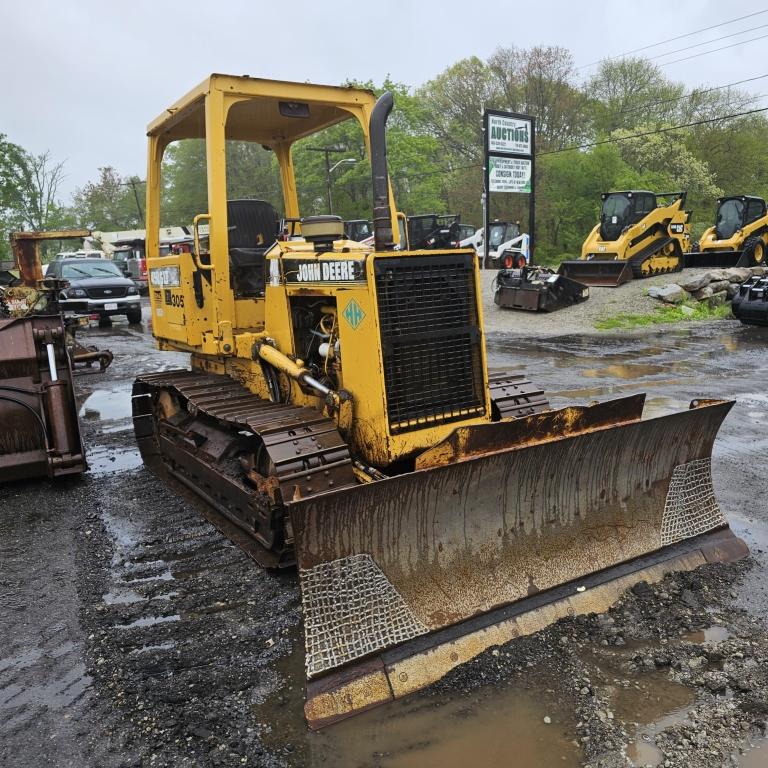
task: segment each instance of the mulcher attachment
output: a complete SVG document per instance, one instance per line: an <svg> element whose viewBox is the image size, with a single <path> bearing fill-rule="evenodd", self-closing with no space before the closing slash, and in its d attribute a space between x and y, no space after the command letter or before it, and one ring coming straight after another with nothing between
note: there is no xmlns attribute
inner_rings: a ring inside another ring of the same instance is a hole
<svg viewBox="0 0 768 768"><path fill-rule="evenodd" d="M533 266L526 266L520 269L501 269L496 278L496 287L493 300L499 308L549 312L585 301L589 298L589 288L583 284L543 267Z"/></svg>
<svg viewBox="0 0 768 768"><path fill-rule="evenodd" d="M733 315L743 323L762 326L768 326L768 276L752 276L739 286L739 293L732 298L731 307Z"/></svg>
<svg viewBox="0 0 768 768"><path fill-rule="evenodd" d="M709 559L733 559L746 551L730 532L714 496L710 467L712 445L721 422L733 404L725 401L694 401L689 410L643 421L643 395L582 407L572 407L479 426L457 428L448 439L418 457L413 472L289 503L303 598L308 686L306 714L315 728L425 686L489 646L541 628L571 611L604 610L619 596L610 584L617 580L622 590L640 579L658 580L667 570L690 569ZM715 542L704 535L722 529ZM573 604L585 588L591 592Z"/></svg>

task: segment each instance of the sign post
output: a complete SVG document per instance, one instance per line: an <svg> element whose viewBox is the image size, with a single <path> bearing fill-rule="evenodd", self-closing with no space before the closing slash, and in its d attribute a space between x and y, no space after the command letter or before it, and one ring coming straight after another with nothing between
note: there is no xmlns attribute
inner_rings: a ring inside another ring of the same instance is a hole
<svg viewBox="0 0 768 768"><path fill-rule="evenodd" d="M484 149L484 250L487 257L489 249L490 197L491 192L521 193L529 195L529 215L528 230L529 242L528 259L531 264L534 260L535 191L535 120L533 116L496 110L485 109L483 113Z"/></svg>

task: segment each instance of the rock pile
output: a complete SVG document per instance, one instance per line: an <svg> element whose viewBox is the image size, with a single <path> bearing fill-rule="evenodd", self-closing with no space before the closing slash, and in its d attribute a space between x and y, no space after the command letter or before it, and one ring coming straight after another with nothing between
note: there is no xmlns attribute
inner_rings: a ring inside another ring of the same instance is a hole
<svg viewBox="0 0 768 768"><path fill-rule="evenodd" d="M735 267L722 269L712 269L693 276L681 276L679 283L670 283L660 287L651 287L648 291L648 295L669 304L680 304L689 300L704 302L711 307L715 307L728 301L734 297L738 291L738 286L752 275L766 275L768 271L765 267Z"/></svg>

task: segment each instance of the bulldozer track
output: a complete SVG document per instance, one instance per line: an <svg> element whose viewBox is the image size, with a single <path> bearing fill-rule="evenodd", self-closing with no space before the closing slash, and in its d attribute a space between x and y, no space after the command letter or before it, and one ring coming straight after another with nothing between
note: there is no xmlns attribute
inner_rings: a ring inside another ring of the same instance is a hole
<svg viewBox="0 0 768 768"><path fill-rule="evenodd" d="M291 536L284 502L357 484L349 451L333 420L310 408L273 403L258 396L227 376L182 370L146 375L136 379L133 392L134 425L139 447L145 462L155 471L167 470L211 505L213 511L206 515L218 528L264 567L292 566ZM261 461L270 468L269 476L249 471L234 457L244 437L257 438L254 449L267 452ZM157 420L154 404L158 394L163 391L171 394L184 405L187 421L179 426L168 420Z"/></svg>
<svg viewBox="0 0 768 768"><path fill-rule="evenodd" d="M541 412L549 408L549 402L542 389L538 388L522 375L505 372L489 375L489 385L494 413L494 418L504 419L511 418L519 418Z"/></svg>
<svg viewBox="0 0 768 768"><path fill-rule="evenodd" d="M293 565L292 538L286 503L357 485L352 456L333 419L312 408L272 402L256 395L228 376L181 370L144 375L136 379L133 389L133 420L138 445L145 463L158 475L170 476L192 490L209 505L204 514L219 530L265 568L279 568ZM502 372L488 378L496 419L522 418L549 408L545 394L522 375ZM249 450L266 452L259 460L260 468L269 467L269 472L245 468L235 455L243 452L243 438L257 439ZM161 392L169 393L181 406L178 418L158 419L156 403Z"/></svg>

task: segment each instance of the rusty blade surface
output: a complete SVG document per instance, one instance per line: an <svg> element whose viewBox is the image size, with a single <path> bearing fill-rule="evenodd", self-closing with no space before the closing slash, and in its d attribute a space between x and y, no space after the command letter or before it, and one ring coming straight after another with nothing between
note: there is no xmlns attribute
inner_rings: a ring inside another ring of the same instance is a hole
<svg viewBox="0 0 768 768"><path fill-rule="evenodd" d="M559 274L588 286L603 287L617 287L633 278L632 271L628 260L574 260L562 262L558 270Z"/></svg>
<svg viewBox="0 0 768 768"><path fill-rule="evenodd" d="M308 673L311 677L416 636L433 631L644 554L726 524L713 496L709 461L714 438L732 402L709 401L687 411L643 421L633 420L580 432L559 439L523 440L504 450L493 444L493 452L289 505L300 572L304 608ZM616 412L615 404L591 405L588 421L600 422L600 411ZM528 434L537 435L536 420L552 421L552 413L528 417Z"/></svg>

